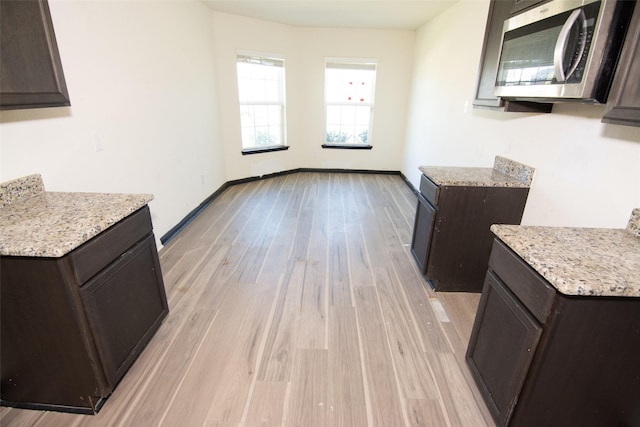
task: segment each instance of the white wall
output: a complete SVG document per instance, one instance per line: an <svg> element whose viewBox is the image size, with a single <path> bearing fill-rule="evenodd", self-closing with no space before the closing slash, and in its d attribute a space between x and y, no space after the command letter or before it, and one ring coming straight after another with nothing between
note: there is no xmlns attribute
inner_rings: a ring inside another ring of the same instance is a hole
<svg viewBox="0 0 640 427"><path fill-rule="evenodd" d="M151 193L156 197L150 206L157 238L162 235L226 181L221 140L219 133L213 34L209 9L202 2L182 1L67 1L49 0L50 8L72 106L68 108L52 108L2 112L0 116L0 182L33 173L42 173L47 191L68 191ZM94 135L100 139L105 150L96 152L93 144Z"/></svg>
<svg viewBox="0 0 640 427"><path fill-rule="evenodd" d="M390 170L399 170L401 165L415 33L410 31L324 29L294 27L221 13L214 12L214 24L220 92L222 133L225 146L225 161L229 180L261 175L303 167ZM238 49L284 55L286 62L287 119L288 151L242 156L236 73L236 53ZM376 95L372 139L373 150L342 150L321 148L324 138L324 57L378 58Z"/></svg>
<svg viewBox="0 0 640 427"><path fill-rule="evenodd" d="M535 167L536 171L523 219L523 225L545 225L624 228L633 207L640 207L640 128L601 124L604 107L572 104L556 104L551 114L506 113L471 108L489 2L483 1L460 1L417 31L411 98L408 116L406 141L402 171L417 188L420 174L417 168L422 165L491 166L495 155L502 155Z"/></svg>

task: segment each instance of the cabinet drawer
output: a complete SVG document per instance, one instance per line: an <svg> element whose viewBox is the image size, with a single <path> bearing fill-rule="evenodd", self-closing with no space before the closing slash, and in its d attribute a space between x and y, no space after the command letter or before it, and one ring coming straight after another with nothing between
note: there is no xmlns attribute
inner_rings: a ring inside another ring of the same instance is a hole
<svg viewBox="0 0 640 427"><path fill-rule="evenodd" d="M116 224L110 227L69 254L69 258L72 270L79 287L92 277L152 231L152 225L148 206L145 206Z"/></svg>
<svg viewBox="0 0 640 427"><path fill-rule="evenodd" d="M437 206L440 190L439 186L432 181L423 174L421 177L420 188L421 193L432 205Z"/></svg>
<svg viewBox="0 0 640 427"><path fill-rule="evenodd" d="M556 291L551 285L534 270L498 239L494 239L493 245L489 262L489 269L494 271L497 276L504 282L514 295L518 298L539 321L544 324L550 313Z"/></svg>

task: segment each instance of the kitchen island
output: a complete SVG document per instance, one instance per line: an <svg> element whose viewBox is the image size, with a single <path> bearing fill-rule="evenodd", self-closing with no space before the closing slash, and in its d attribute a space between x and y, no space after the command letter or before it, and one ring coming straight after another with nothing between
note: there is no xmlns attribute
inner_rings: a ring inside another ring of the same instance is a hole
<svg viewBox="0 0 640 427"><path fill-rule="evenodd" d="M0 185L0 228L1 364L0 403L6 406L74 412L91 414L97 412L125 373L153 336L168 312L168 308L148 205L152 195L51 192L45 191L40 175L32 175Z"/></svg>
<svg viewBox="0 0 640 427"><path fill-rule="evenodd" d="M548 425L640 425L640 285L640 209L635 209L626 229L612 229L494 225L490 228L495 237L487 274L467 353L468 364L490 411L499 425L533 426Z"/></svg>

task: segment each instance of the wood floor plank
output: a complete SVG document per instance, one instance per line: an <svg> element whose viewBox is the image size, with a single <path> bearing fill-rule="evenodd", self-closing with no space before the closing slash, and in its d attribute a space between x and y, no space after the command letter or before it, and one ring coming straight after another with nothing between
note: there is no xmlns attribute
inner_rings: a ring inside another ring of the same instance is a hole
<svg viewBox="0 0 640 427"><path fill-rule="evenodd" d="M468 329L470 335L470 326L467 328L466 322L472 322L475 316L465 312L463 316L453 314L457 311L453 309L451 318L455 321L440 323L445 333L448 341L453 349L453 356L459 368L459 371L469 387L470 392L487 425L492 425L492 417L477 387L466 362L466 352L469 340L469 335L462 336L460 331L464 331ZM445 309L449 311L452 301L460 300L460 307L468 306L467 309L470 309L474 301L479 300L479 294L472 294L458 293L456 296L453 292L451 295L442 293L438 297L449 302Z"/></svg>
<svg viewBox="0 0 640 427"><path fill-rule="evenodd" d="M268 313L260 302L263 296L258 293L252 294L250 284L236 284L229 291L216 318L207 331L198 350L191 359L190 365L171 402L162 421L164 425L201 425L205 420L232 423L240 422L255 368L258 345Z"/></svg>
<svg viewBox="0 0 640 427"><path fill-rule="evenodd" d="M445 427L449 425L439 400L435 399L409 399L407 402L407 409L409 424L412 427Z"/></svg>
<svg viewBox="0 0 640 427"><path fill-rule="evenodd" d="M329 190L331 197L328 198L329 220L327 250L328 305L342 304L352 305L352 293L349 266L346 231L346 221L348 214L345 206L349 191L348 174L330 174L330 186Z"/></svg>
<svg viewBox="0 0 640 427"><path fill-rule="evenodd" d="M246 426L265 427L280 427L284 419L284 407L288 392L288 383L284 382L279 382L257 381L253 390L247 416L244 423Z"/></svg>
<svg viewBox="0 0 640 427"><path fill-rule="evenodd" d="M311 348L322 349L326 348L327 310L327 258L329 231L330 226L329 219L329 176L317 174L317 183L316 206L313 218L307 259L302 287L299 324L296 348Z"/></svg>
<svg viewBox="0 0 640 427"><path fill-rule="evenodd" d="M374 212L367 213L361 214L363 219L361 227L365 242L366 252L369 258L368 264L371 266L380 266L387 264L389 257L389 253L386 248L384 243L385 239L376 220Z"/></svg>
<svg viewBox="0 0 640 427"><path fill-rule="evenodd" d="M389 192L394 201L397 205L400 213L405 219L405 220L412 230L415 216L416 202L416 194L413 190L402 177L398 178L393 176L387 176L386 184L388 184Z"/></svg>
<svg viewBox="0 0 640 427"><path fill-rule="evenodd" d="M322 349L326 348L327 311L327 304L326 285L327 281L326 272L326 262L314 261L305 263L305 269L301 292L299 310L299 324L296 341L296 348L310 348Z"/></svg>
<svg viewBox="0 0 640 427"><path fill-rule="evenodd" d="M345 305L350 306L353 304L352 297L352 289L349 271L349 262L347 252L347 244L345 232L334 231L331 235L328 251L328 257L327 261L328 265L328 281L329 305Z"/></svg>
<svg viewBox="0 0 640 427"><path fill-rule="evenodd" d="M398 282L403 288L410 306L418 323L418 325L426 351L448 352L452 351L436 315L430 305L425 288L429 286L422 276L417 273L417 269L412 263L413 260L409 258L410 254L406 251L398 252L394 251L391 255L391 260L394 266L394 270L398 276Z"/></svg>
<svg viewBox="0 0 640 427"><path fill-rule="evenodd" d="M488 425L481 410L474 399L459 399L456 397L464 395L469 396L472 394L468 383L461 372L461 368L455 357L452 353L445 353L429 352L427 355L429 363L436 380L447 415L452 426L458 426L463 427L471 425L480 427Z"/></svg>
<svg viewBox="0 0 640 427"><path fill-rule="evenodd" d="M345 228L349 266L349 277L352 287L359 286L373 286L373 275L371 265L372 265L364 235L361 211L371 212L365 207L369 204L363 202L359 193L363 189L357 185L356 187L350 187L351 191L346 194L344 200L345 224Z"/></svg>
<svg viewBox="0 0 640 427"><path fill-rule="evenodd" d="M346 226L346 237L349 272L349 279L352 286L373 286L374 282L368 248L363 234L363 230L361 224L355 224L351 223Z"/></svg>
<svg viewBox="0 0 640 427"><path fill-rule="evenodd" d="M379 176L374 175L368 179L363 179L369 198L373 200L373 217L376 221L376 229L380 232L381 247L388 251L402 250L407 239L398 234L398 226L405 235L406 233L404 229L402 219L398 219L394 213L397 209L397 205L386 194L386 188L378 181Z"/></svg>
<svg viewBox="0 0 640 427"><path fill-rule="evenodd" d="M468 342L470 337L472 328L481 294L477 293L469 293L459 292L455 293L449 292L443 292L437 296L445 308L461 338L464 342Z"/></svg>
<svg viewBox="0 0 640 427"><path fill-rule="evenodd" d="M120 419L124 425L153 425L159 425L167 406L174 397L177 389L181 384L194 357L206 338L206 333L214 321L217 313L206 309L195 309L189 313L189 317L183 324L170 346L146 378L146 382L134 396L129 396L130 402L124 402L126 410L121 412Z"/></svg>
<svg viewBox="0 0 640 427"><path fill-rule="evenodd" d="M287 426L307 426L322 427L328 425L328 413L330 409L328 399L328 361L327 350L313 349L296 349L295 366L292 381L288 411L285 418Z"/></svg>
<svg viewBox="0 0 640 427"><path fill-rule="evenodd" d="M81 420L77 415L68 413L60 413L48 412L34 424L29 424L21 423L17 425L27 425L33 427L76 427L82 425ZM4 424L0 423L0 425L5 426ZM92 423L93 426L98 424ZM86 418L92 416L84 416ZM10 423L6 425L11 425Z"/></svg>
<svg viewBox="0 0 640 427"><path fill-rule="evenodd" d="M355 291L358 328L360 332L360 343L362 350L362 357L369 398L370 410L372 414L371 425L376 426L399 426L404 424L402 413L401 399L396 381L392 356L389 347L384 320L381 315L378 299L375 287L356 287Z"/></svg>
<svg viewBox="0 0 640 427"><path fill-rule="evenodd" d="M2 407L0 413L0 425L5 426L13 425L17 426L20 425L29 426L34 425L39 422L42 422L45 417L45 413L41 411L14 408Z"/></svg>
<svg viewBox="0 0 640 427"><path fill-rule="evenodd" d="M258 359L262 351L261 347L269 313L268 306L261 302L273 300L274 292L270 290L256 291L255 301L249 305L250 296L239 297L239 301L246 301L248 306L247 311L242 319L241 328L235 332L233 345L227 346L228 360L219 367L212 367L209 372L213 372L209 378L219 383L215 393L209 397L209 409L206 417L206 421L215 420L221 422L236 423L241 422L246 401L250 398L250 393L255 382ZM229 310L239 310L239 307L233 307L229 301ZM215 338L221 335L213 330ZM221 311L221 315L226 319L226 313ZM210 359L205 358L205 363L210 363Z"/></svg>
<svg viewBox="0 0 640 427"><path fill-rule="evenodd" d="M392 356L403 397L407 399L438 399L438 395L434 380L428 368L421 341L411 311L406 304L405 297L399 284L393 282L392 277L385 268L376 268L376 285L380 301L382 313L386 327Z"/></svg>
<svg viewBox="0 0 640 427"><path fill-rule="evenodd" d="M256 185L249 185L241 184L226 189L219 197L215 199L215 203L210 204L194 218L173 238L164 246L173 248L171 252L175 251L180 252L186 248L192 248L194 245L210 243L212 239L218 240L222 232L235 217L235 213L244 209L244 206L250 201L252 197L260 188ZM162 257L170 254L165 255L161 253Z"/></svg>
<svg viewBox="0 0 640 427"><path fill-rule="evenodd" d="M291 372L300 316L300 303L306 263L305 261L296 261L284 279L278 299L274 316L267 339L258 374L258 379L264 381L289 381Z"/></svg>
<svg viewBox="0 0 640 427"><path fill-rule="evenodd" d="M376 175L375 177L380 189L380 193L384 202L384 210L399 236L401 242L410 242L413 223L413 216L407 214L406 209L404 209L398 203L398 188L392 184L393 177L388 175Z"/></svg>
<svg viewBox="0 0 640 427"><path fill-rule="evenodd" d="M309 253L309 244L311 236L311 227L316 207L317 184L312 178L312 174L300 180L299 184L296 188L297 191L302 193L298 213L292 220L296 221L297 228L294 242L290 256L296 260L307 260Z"/></svg>
<svg viewBox="0 0 640 427"><path fill-rule="evenodd" d="M339 427L356 427L368 425L363 375L361 368L361 354L359 344L355 308L343 306L330 306L329 311L329 334L328 357L329 370L328 374L329 386L329 425Z"/></svg>
<svg viewBox="0 0 640 427"><path fill-rule="evenodd" d="M303 191L299 191L299 187L304 186L304 180L298 181L299 174L288 175L282 184L282 191L288 195L285 212L278 224L273 223L269 223L269 227L276 227L274 234L274 238L271 242L267 255L268 261L264 263L258 277L257 281L262 281L267 283L274 282L278 282L287 270L296 236L297 229L299 224L298 217L303 197Z"/></svg>

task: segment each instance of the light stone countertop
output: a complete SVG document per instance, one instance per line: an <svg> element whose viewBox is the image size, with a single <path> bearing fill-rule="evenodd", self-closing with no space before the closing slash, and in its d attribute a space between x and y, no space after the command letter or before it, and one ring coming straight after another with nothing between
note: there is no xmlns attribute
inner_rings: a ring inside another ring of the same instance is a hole
<svg viewBox="0 0 640 427"><path fill-rule="evenodd" d="M626 229L579 228L507 225L492 225L491 231L559 291L565 295L592 296L640 297L640 236L636 235L640 210L636 209Z"/></svg>
<svg viewBox="0 0 640 427"><path fill-rule="evenodd" d="M437 185L444 186L477 186L484 187L488 186L497 187L511 187L530 188L535 169L531 167L500 156L496 156L493 168L465 167L431 166L423 166L419 167L420 171Z"/></svg>
<svg viewBox="0 0 640 427"><path fill-rule="evenodd" d="M149 203L154 197L149 194L81 193L69 192L45 192L39 174L0 184L0 256L61 257L73 250L108 228Z"/></svg>

